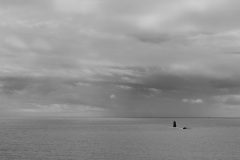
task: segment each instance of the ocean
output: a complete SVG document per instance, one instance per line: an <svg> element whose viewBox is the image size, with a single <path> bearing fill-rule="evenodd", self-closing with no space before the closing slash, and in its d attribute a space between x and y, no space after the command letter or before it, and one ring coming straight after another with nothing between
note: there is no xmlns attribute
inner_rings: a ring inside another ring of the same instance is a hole
<svg viewBox="0 0 240 160"><path fill-rule="evenodd" d="M240 119L220 118L0 118L0 160L240 160ZM172 124L175 119L179 128L173 128ZM180 129L185 126L192 128L186 130Z"/></svg>

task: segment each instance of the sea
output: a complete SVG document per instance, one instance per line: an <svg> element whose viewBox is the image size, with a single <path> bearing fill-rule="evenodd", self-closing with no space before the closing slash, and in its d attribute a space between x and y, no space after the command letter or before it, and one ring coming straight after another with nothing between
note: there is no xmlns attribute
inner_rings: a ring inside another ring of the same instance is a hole
<svg viewBox="0 0 240 160"><path fill-rule="evenodd" d="M40 118L20 118L6 117L0 119L0 160L240 160L240 119L236 118L72 118L66 117L50 118L46 117ZM173 120L177 122L177 128L172 127ZM190 129L181 129L186 126Z"/></svg>

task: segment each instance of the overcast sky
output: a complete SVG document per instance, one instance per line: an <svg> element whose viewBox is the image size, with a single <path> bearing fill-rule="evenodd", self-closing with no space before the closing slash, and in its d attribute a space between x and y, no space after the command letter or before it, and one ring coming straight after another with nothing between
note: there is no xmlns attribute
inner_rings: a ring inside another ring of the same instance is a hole
<svg viewBox="0 0 240 160"><path fill-rule="evenodd" d="M217 116L232 117L240 117L240 0L235 0L0 0L0 112L1 116L12 115L16 116L27 115L106 117L172 117L176 116L205 117Z"/></svg>

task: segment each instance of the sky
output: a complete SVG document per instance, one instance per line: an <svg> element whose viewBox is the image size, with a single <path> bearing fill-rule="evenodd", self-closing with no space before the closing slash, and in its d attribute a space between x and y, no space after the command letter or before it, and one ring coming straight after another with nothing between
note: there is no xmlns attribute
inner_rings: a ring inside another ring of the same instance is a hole
<svg viewBox="0 0 240 160"><path fill-rule="evenodd" d="M240 117L240 23L239 19L240 11L240 0L120 0L0 0L0 116L68 116L91 117Z"/></svg>

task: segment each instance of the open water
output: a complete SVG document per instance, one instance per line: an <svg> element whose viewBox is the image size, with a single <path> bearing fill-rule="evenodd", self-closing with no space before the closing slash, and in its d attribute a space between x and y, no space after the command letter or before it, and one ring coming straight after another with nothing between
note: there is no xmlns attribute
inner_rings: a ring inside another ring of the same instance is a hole
<svg viewBox="0 0 240 160"><path fill-rule="evenodd" d="M155 118L130 119L126 118L119 119L114 118L99 119L73 118L0 118L0 160L240 160L240 119L208 118ZM172 128L172 123L175 119L179 127L191 127L191 129L185 130L178 128Z"/></svg>

